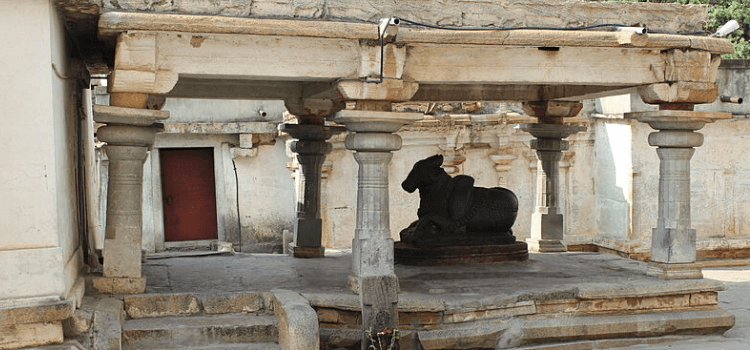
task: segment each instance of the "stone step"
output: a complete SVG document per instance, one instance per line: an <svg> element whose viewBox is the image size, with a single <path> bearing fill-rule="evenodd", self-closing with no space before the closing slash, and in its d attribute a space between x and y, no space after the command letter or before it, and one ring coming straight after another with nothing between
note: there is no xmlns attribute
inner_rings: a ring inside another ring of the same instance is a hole
<svg viewBox="0 0 750 350"><path fill-rule="evenodd" d="M278 328L276 318L272 316L237 313L231 314L188 316L176 316L127 320L123 326L122 333L122 341L123 349L140 349L173 348L181 346L194 347L209 346L213 349L214 344L251 343L278 343Z"/></svg>
<svg viewBox="0 0 750 350"><path fill-rule="evenodd" d="M273 313L268 307L267 293L240 292L236 293L229 293L206 295L197 295L189 293L149 294L140 294L123 297L124 307L128 317L132 319L173 316L183 316L203 314L253 313Z"/></svg>
<svg viewBox="0 0 750 350"><path fill-rule="evenodd" d="M280 344L263 342L265 343L244 343L222 344L212 344L200 346L176 346L166 347L148 348L152 350L283 350L283 348Z"/></svg>

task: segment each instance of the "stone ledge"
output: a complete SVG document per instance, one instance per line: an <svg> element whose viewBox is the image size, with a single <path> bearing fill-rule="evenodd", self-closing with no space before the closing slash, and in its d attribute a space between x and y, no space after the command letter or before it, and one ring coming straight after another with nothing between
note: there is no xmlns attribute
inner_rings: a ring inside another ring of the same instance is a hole
<svg viewBox="0 0 750 350"><path fill-rule="evenodd" d="M14 349L27 347L62 343L64 339L63 332L62 323L59 321L56 322L42 323L27 323L12 325L0 326L0 349Z"/></svg>
<svg viewBox="0 0 750 350"><path fill-rule="evenodd" d="M62 301L35 306L25 306L0 308L0 327L7 327L22 324L57 322L64 320L72 316L76 306L75 300L71 299Z"/></svg>
<svg viewBox="0 0 750 350"><path fill-rule="evenodd" d="M107 294L140 294L145 292L146 284L146 280L144 277L136 278L125 278L109 277L95 276L91 278L91 283L93 288L100 293Z"/></svg>
<svg viewBox="0 0 750 350"><path fill-rule="evenodd" d="M524 344L568 341L585 339L608 338L641 337L650 337L664 335L722 333L734 325L734 317L730 312L723 310L703 310L699 311L675 312L637 314L629 314L585 316L557 318L525 318L522 323Z"/></svg>
<svg viewBox="0 0 750 350"><path fill-rule="evenodd" d="M320 344L319 335L319 322L317 313L309 304L307 300L298 293L286 290L272 290L272 298L274 309L279 325L279 343L285 349L306 349L315 350L319 349Z"/></svg>

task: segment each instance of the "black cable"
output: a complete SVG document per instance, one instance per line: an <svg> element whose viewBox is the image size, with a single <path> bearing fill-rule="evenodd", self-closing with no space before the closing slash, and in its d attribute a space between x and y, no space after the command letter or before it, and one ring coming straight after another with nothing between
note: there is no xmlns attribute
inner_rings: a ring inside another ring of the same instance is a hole
<svg viewBox="0 0 750 350"><path fill-rule="evenodd" d="M631 27L633 26L622 24L614 24L610 23L575 27L504 27L451 27L429 24L410 20L398 17L393 17L399 20L414 25L436 29L462 31L499 31L522 30L570 30L570 31L591 29L605 27Z"/></svg>

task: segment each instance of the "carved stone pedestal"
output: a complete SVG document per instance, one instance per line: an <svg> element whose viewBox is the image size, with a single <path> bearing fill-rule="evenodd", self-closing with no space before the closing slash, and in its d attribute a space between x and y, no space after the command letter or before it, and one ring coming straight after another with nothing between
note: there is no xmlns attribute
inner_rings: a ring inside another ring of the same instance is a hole
<svg viewBox="0 0 750 350"><path fill-rule="evenodd" d="M108 125L98 129L97 136L101 141L108 142L104 148L109 159L109 177L107 195L107 218L105 232L103 276L92 281L94 287L102 293L117 294L129 294L142 293L145 289L145 278L141 276L142 242L142 186L143 164L147 157L147 153L154 140L158 128L153 125L155 121L169 118L169 112L140 109L106 106L94 106L94 120Z"/></svg>
<svg viewBox="0 0 750 350"><path fill-rule="evenodd" d="M290 144L291 151L295 152L297 160L300 165L300 171L297 175L297 217L294 227L294 238L289 247L289 255L300 258L310 258L323 257L325 249L321 246L322 222L320 214L320 191L322 167L326 155L331 149L331 144L325 141L335 133L343 131L342 128L328 127L321 124L281 124L278 129L297 139Z"/></svg>
<svg viewBox="0 0 750 350"><path fill-rule="evenodd" d="M713 113L682 110L661 110L652 112L630 113L625 116L648 124L657 131L650 134L648 140L650 145L655 147L660 160L658 206L658 218L657 225L652 231L651 260L648 265L647 274L665 279L679 279L702 278L701 268L695 263L696 255L696 232L691 226L690 167L690 161L695 149L703 144L703 135L695 132L705 125L719 119L725 119L732 116L725 113Z"/></svg>

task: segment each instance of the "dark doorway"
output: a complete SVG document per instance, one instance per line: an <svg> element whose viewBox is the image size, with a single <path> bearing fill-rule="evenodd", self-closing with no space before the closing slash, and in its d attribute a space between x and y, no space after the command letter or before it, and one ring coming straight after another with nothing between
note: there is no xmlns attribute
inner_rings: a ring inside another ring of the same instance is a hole
<svg viewBox="0 0 750 350"><path fill-rule="evenodd" d="M160 149L160 163L161 167L165 241L184 241L217 239L217 222L213 148L181 148L179 149Z"/></svg>

